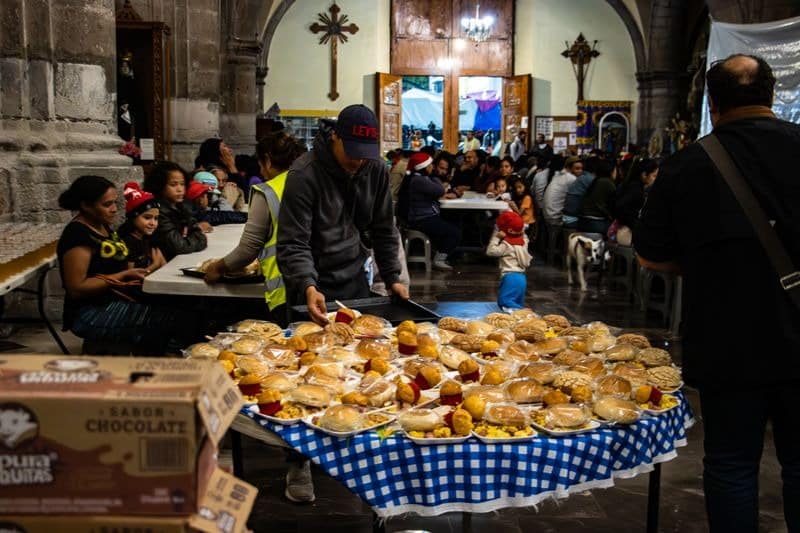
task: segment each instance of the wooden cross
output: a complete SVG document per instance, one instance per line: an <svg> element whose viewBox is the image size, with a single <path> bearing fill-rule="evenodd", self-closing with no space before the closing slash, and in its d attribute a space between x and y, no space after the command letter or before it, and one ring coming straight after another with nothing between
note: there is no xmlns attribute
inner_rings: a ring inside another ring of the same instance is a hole
<svg viewBox="0 0 800 533"><path fill-rule="evenodd" d="M319 44L324 45L330 41L331 46L330 50L331 56L331 89L327 96L333 101L340 95L337 91L337 67L338 59L337 50L338 42L346 43L348 39L344 32L355 34L359 29L357 25L352 23L346 26L348 19L347 15L343 15L339 16L341 9L334 3L329 9L331 16L329 16L325 13L318 13L318 19L323 24L314 23L309 27L313 33L324 32L319 41Z"/></svg>

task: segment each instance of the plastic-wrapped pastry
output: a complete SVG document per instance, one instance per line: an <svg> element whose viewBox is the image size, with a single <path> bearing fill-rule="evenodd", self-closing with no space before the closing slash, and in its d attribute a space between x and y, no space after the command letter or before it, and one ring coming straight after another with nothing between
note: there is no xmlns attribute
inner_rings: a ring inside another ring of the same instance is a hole
<svg viewBox="0 0 800 533"><path fill-rule="evenodd" d="M572 388L578 385L591 385L592 380L591 376L583 373L572 371L565 371L555 377L552 385L570 395Z"/></svg>
<svg viewBox="0 0 800 533"><path fill-rule="evenodd" d="M542 401L543 397L550 389L542 385L535 380L531 379L519 379L508 383L505 387L505 395L511 401L524 404L529 403L537 403Z"/></svg>
<svg viewBox="0 0 800 533"><path fill-rule="evenodd" d="M190 346L187 350L189 358L202 359L213 359L218 357L220 353L220 349L208 343L202 342Z"/></svg>
<svg viewBox="0 0 800 533"><path fill-rule="evenodd" d="M398 348L399 352L404 355L412 355L418 353L418 343L417 334L407 330L397 332Z"/></svg>
<svg viewBox="0 0 800 533"><path fill-rule="evenodd" d="M353 431L361 427L362 421L362 416L359 410L349 405L335 405L328 408L323 415L319 418L318 425L329 430L339 432L346 432Z"/></svg>
<svg viewBox="0 0 800 533"><path fill-rule="evenodd" d="M365 359L380 358L387 359L391 359L391 345L388 341L380 339L362 339L356 346L355 351L359 356Z"/></svg>
<svg viewBox="0 0 800 533"><path fill-rule="evenodd" d="M620 376L630 381L634 386L643 384L647 382L648 378L646 370L643 367L636 363L618 363L612 370L613 374Z"/></svg>
<svg viewBox="0 0 800 533"><path fill-rule="evenodd" d="M515 405L507 404L488 404L485 409L483 415L483 419L488 422L493 424L520 427L528 425L528 419L524 411Z"/></svg>
<svg viewBox="0 0 800 533"><path fill-rule="evenodd" d="M669 366L660 366L647 369L648 382L663 391L667 391L677 389L681 384L681 374L676 368Z"/></svg>
<svg viewBox="0 0 800 533"><path fill-rule="evenodd" d="M558 335L562 337L574 337L582 339L587 339L591 334L589 330L584 327L574 326L570 326L559 331Z"/></svg>
<svg viewBox="0 0 800 533"><path fill-rule="evenodd" d="M603 355L606 360L610 362L625 361L630 361L635 359L639 350L634 346L632 344L622 343L621 344L617 338L618 344L609 348L603 352Z"/></svg>
<svg viewBox="0 0 800 533"><path fill-rule="evenodd" d="M596 414L607 421L625 424L630 424L638 420L640 412L635 403L629 400L613 397L607 397L597 400L594 404L593 410Z"/></svg>
<svg viewBox="0 0 800 533"><path fill-rule="evenodd" d="M588 348L592 352L602 352L617 343L615 337L608 335L592 335L587 341Z"/></svg>
<svg viewBox="0 0 800 533"><path fill-rule="evenodd" d="M467 329L467 321L460 319L452 317L442 317L438 323L438 327L441 329L452 331L459 333L464 333Z"/></svg>
<svg viewBox="0 0 800 533"><path fill-rule="evenodd" d="M651 348L653 347L640 350L638 354L638 360L648 367L667 366L672 364L672 359L669 353L665 350L658 348Z"/></svg>
<svg viewBox="0 0 800 533"><path fill-rule="evenodd" d="M512 311L511 315L518 321L522 321L535 318L539 318L539 315L532 310L528 308L523 308L521 309L517 309Z"/></svg>
<svg viewBox="0 0 800 533"><path fill-rule="evenodd" d="M539 359L539 355L534 346L535 345L527 341L521 340L514 342L508 346L503 355L503 358L508 360L524 362L532 361L536 361Z"/></svg>
<svg viewBox="0 0 800 533"><path fill-rule="evenodd" d="M307 321L294 324L290 329L293 329L293 335L297 337L302 337L309 334L317 332L322 330L323 328L316 323Z"/></svg>
<svg viewBox="0 0 800 533"><path fill-rule="evenodd" d="M546 326L540 319L531 319L516 324L511 328L517 340L524 340L533 342L543 340L545 340Z"/></svg>
<svg viewBox="0 0 800 533"><path fill-rule="evenodd" d="M334 337L335 343L342 346L345 346L353 342L356 333L353 330L348 324L341 322L334 322L325 327Z"/></svg>
<svg viewBox="0 0 800 533"><path fill-rule="evenodd" d="M240 355L248 355L260 351L264 346L264 341L257 337L249 336L245 336L231 343L230 349L234 352Z"/></svg>
<svg viewBox="0 0 800 533"><path fill-rule="evenodd" d="M516 340L515 336L511 330L507 329L501 329L492 332L487 336L487 340L495 341L502 345L508 345L512 343Z"/></svg>
<svg viewBox="0 0 800 533"><path fill-rule="evenodd" d="M395 331L398 336L402 331L407 331L416 335L419 333L419 329L416 323L410 320L405 320L397 326Z"/></svg>
<svg viewBox="0 0 800 533"><path fill-rule="evenodd" d="M396 386L395 384L385 380L377 380L377 381L362 391L366 397L367 396L369 405L375 407L382 407L394 397L396 392Z"/></svg>
<svg viewBox="0 0 800 533"><path fill-rule="evenodd" d="M467 327L465 333L470 335L474 335L484 337L490 333L495 330L495 327L485 322L476 320L472 320L467 323Z"/></svg>
<svg viewBox="0 0 800 533"><path fill-rule="evenodd" d="M469 354L462 350L453 346L443 346L438 359L446 366L451 369L458 369L459 365L462 361L470 359Z"/></svg>
<svg viewBox="0 0 800 533"><path fill-rule="evenodd" d="M571 323L567 318L562 315L551 314L549 315L544 315L542 318L547 324L550 327L560 329L566 328L570 327Z"/></svg>
<svg viewBox="0 0 800 533"><path fill-rule="evenodd" d="M489 313L484 319L485 322L492 325L495 328L500 329L511 328L515 324L517 320L513 316L503 313Z"/></svg>
<svg viewBox="0 0 800 533"><path fill-rule="evenodd" d="M302 337L307 342L308 350L316 352L324 351L330 348L334 345L335 338L334 335L324 330L322 330L317 332L308 334Z"/></svg>
<svg viewBox="0 0 800 533"><path fill-rule="evenodd" d="M365 314L353 320L351 326L355 333L360 335L377 336L381 336L390 325L383 319L374 315Z"/></svg>
<svg viewBox="0 0 800 533"><path fill-rule="evenodd" d="M632 389L630 381L616 374L612 374L610 375L604 376L597 381L596 388L598 395L602 397L609 396L626 399L626 398L630 398Z"/></svg>
<svg viewBox="0 0 800 533"><path fill-rule="evenodd" d="M568 349L557 354L551 361L555 364L567 366L573 366L586 356L584 353Z"/></svg>
<svg viewBox="0 0 800 533"><path fill-rule="evenodd" d="M533 346L536 351L541 354L545 354L549 355L556 354L567 349L568 343L564 338L556 337L535 342Z"/></svg>
<svg viewBox="0 0 800 533"><path fill-rule="evenodd" d="M587 356L579 360L571 369L575 371L584 373L594 377L600 376L606 372L603 360L597 357Z"/></svg>
<svg viewBox="0 0 800 533"><path fill-rule="evenodd" d="M526 365L521 368L518 373L518 377L531 378L544 385L552 383L556 374L556 367L553 363L545 362L534 362Z"/></svg>
<svg viewBox="0 0 800 533"><path fill-rule="evenodd" d="M356 405L361 407L365 407L369 404L368 397L360 391L352 391L342 395L341 400L342 404L351 405Z"/></svg>
<svg viewBox="0 0 800 533"><path fill-rule="evenodd" d="M458 334L451 339L450 344L467 352L479 352L484 339L484 337L466 334Z"/></svg>
<svg viewBox="0 0 800 533"><path fill-rule="evenodd" d="M440 415L431 409L411 409L401 413L398 417L398 422L405 431L419 431L424 432L431 431L443 423Z"/></svg>
<svg viewBox="0 0 800 533"><path fill-rule="evenodd" d="M324 407L330 404L331 398L330 390L325 387L311 384L303 384L289 392L289 396L292 401L314 407Z"/></svg>
<svg viewBox="0 0 800 533"><path fill-rule="evenodd" d="M651 345L648 339L644 335L632 333L629 333L620 335L617 339L617 343L626 343L634 346L641 349L645 348L649 348Z"/></svg>

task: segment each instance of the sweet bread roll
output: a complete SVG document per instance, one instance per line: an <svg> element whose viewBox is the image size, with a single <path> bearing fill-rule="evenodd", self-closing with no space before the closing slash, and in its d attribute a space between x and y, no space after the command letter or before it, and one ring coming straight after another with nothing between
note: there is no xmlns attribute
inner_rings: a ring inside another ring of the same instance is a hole
<svg viewBox="0 0 800 533"><path fill-rule="evenodd" d="M537 403L542 401L544 394L551 390L532 379L520 379L508 383L505 388L505 395L511 401L522 404L531 403Z"/></svg>
<svg viewBox="0 0 800 533"><path fill-rule="evenodd" d="M639 350L631 344L624 343L620 343L618 338L618 344L609 348L602 353L606 361L612 362L625 361L630 361L635 359Z"/></svg>
<svg viewBox="0 0 800 533"><path fill-rule="evenodd" d="M355 351L359 356L365 359L380 358L389 360L391 357L391 344L387 341L380 339L362 339L356 346Z"/></svg>
<svg viewBox="0 0 800 533"><path fill-rule="evenodd" d="M333 335L335 344L342 346L345 346L353 342L356 333L353 330L347 323L339 322L334 322L327 325L325 329Z"/></svg>
<svg viewBox="0 0 800 533"><path fill-rule="evenodd" d="M313 322L300 322L294 327L293 335L297 337L302 337L306 335L320 331L323 329L322 327Z"/></svg>
<svg viewBox="0 0 800 533"><path fill-rule="evenodd" d="M289 393L291 400L297 403L314 407L324 407L330 404L331 398L331 394L328 388L319 385L309 384L301 384Z"/></svg>
<svg viewBox="0 0 800 533"><path fill-rule="evenodd" d="M567 318L562 315L552 314L548 315L545 315L541 318L547 323L548 327L551 327L555 329L562 329L570 327L571 323Z"/></svg>
<svg viewBox="0 0 800 533"><path fill-rule="evenodd" d="M507 404L494 404L486 406L483 415L483 419L490 423L499 425L512 426L519 428L526 426L528 424L526 413L516 406Z"/></svg>
<svg viewBox="0 0 800 533"><path fill-rule="evenodd" d="M454 337L460 333L444 329L437 328L438 335L440 342L440 344L445 345L449 344L453 337Z"/></svg>
<svg viewBox="0 0 800 533"><path fill-rule="evenodd" d="M304 375L307 378L315 376L320 376L322 375L332 377L337 379L343 377L345 372L343 363L335 362L323 361L325 362L316 362L309 367Z"/></svg>
<svg viewBox="0 0 800 533"><path fill-rule="evenodd" d="M359 391L352 391L342 395L341 400L342 404L351 405L356 405L362 407L366 407L368 404L368 399L366 395Z"/></svg>
<svg viewBox="0 0 800 533"><path fill-rule="evenodd" d="M495 330L495 327L485 322L476 320L472 320L467 323L467 327L465 333L470 335L474 335L484 337L490 333Z"/></svg>
<svg viewBox="0 0 800 533"><path fill-rule="evenodd" d="M596 386L598 395L602 397L609 396L620 398L630 398L632 389L630 381L616 374L613 374L604 376L597 381Z"/></svg>
<svg viewBox="0 0 800 533"><path fill-rule="evenodd" d="M531 319L516 324L511 328L517 340L524 340L534 342L544 340L547 327L543 321L538 319Z"/></svg>
<svg viewBox="0 0 800 533"><path fill-rule="evenodd" d="M535 313L532 309L528 308L524 308L520 309L513 310L511 314L517 321L522 321L530 319L538 319L539 315Z"/></svg>
<svg viewBox="0 0 800 533"><path fill-rule="evenodd" d="M590 332L594 336L601 336L610 335L610 329L608 325L603 322L599 321L595 321L590 323L585 326Z"/></svg>
<svg viewBox="0 0 800 533"><path fill-rule="evenodd" d="M588 345L588 339L574 339L569 341L568 348L571 350L577 351L586 354L590 353Z"/></svg>
<svg viewBox="0 0 800 533"><path fill-rule="evenodd" d="M681 374L677 369L670 366L660 366L647 369L648 382L661 390L665 390L667 391L677 389L681 384Z"/></svg>
<svg viewBox="0 0 800 533"><path fill-rule="evenodd" d="M522 362L535 361L539 359L539 355L533 344L523 340L516 341L509 345L503 355L504 358L509 360Z"/></svg>
<svg viewBox="0 0 800 533"><path fill-rule="evenodd" d="M543 395L543 403L547 406L551 406L561 404L568 404L570 401L570 397L566 395L566 394L559 390L551 390Z"/></svg>
<svg viewBox="0 0 800 533"><path fill-rule="evenodd" d="M489 313L484 319L485 322L493 326L494 328L499 329L511 328L517 321L515 318L510 315L503 313Z"/></svg>
<svg viewBox="0 0 800 533"><path fill-rule="evenodd" d="M243 356L239 358L238 365L240 371L245 374L252 374L260 376L262 378L272 372L272 367L264 360L255 356Z"/></svg>
<svg viewBox="0 0 800 533"><path fill-rule="evenodd" d="M245 336L233 342L230 347L232 351L240 355L251 355L265 347L263 341L257 337Z"/></svg>
<svg viewBox="0 0 800 533"><path fill-rule="evenodd" d="M491 332L487 337L487 340L495 341L502 345L508 345L514 342L516 339L513 333L508 329L502 329Z"/></svg>
<svg viewBox="0 0 800 533"><path fill-rule="evenodd" d="M566 366L573 366L586 356L584 353L568 349L566 349L555 356L551 361L555 364Z"/></svg>
<svg viewBox="0 0 800 533"><path fill-rule="evenodd" d="M600 376L600 375L605 373L605 367L601 358L588 356L579 360L571 369L575 371L584 373L594 377Z"/></svg>
<svg viewBox="0 0 800 533"><path fill-rule="evenodd" d="M373 315L365 314L353 320L351 326L355 333L360 335L375 336L379 336L383 334L388 324L382 319Z"/></svg>
<svg viewBox="0 0 800 533"><path fill-rule="evenodd" d="M480 351L481 346L484 340L484 337L466 334L457 334L451 339L450 344L464 351L472 353Z"/></svg>
<svg viewBox="0 0 800 533"><path fill-rule="evenodd" d="M310 366L315 362L318 357L316 353L310 352L305 352L300 355L299 362L299 366Z"/></svg>
<svg viewBox="0 0 800 533"><path fill-rule="evenodd" d="M274 373L265 377L262 382L262 387L266 389L272 389L284 393L295 387L295 383L284 374L280 373Z"/></svg>
<svg viewBox="0 0 800 533"><path fill-rule="evenodd" d="M447 367L451 369L458 369L459 365L462 361L470 359L469 354L453 346L443 346L438 359Z"/></svg>
<svg viewBox="0 0 800 533"><path fill-rule="evenodd" d="M568 345L567 341L563 338L556 337L535 342L533 346L536 351L541 354L545 354L549 355L556 354L567 349Z"/></svg>
<svg viewBox="0 0 800 533"><path fill-rule="evenodd" d="M640 385L646 383L648 379L647 373L645 369L635 363L619 363L613 368L612 373L628 380L634 385Z"/></svg>
<svg viewBox="0 0 800 533"><path fill-rule="evenodd" d="M347 432L356 430L360 427L362 418L361 414L357 409L350 405L335 405L326 409L325 413L321 416L318 422L318 426L337 432Z"/></svg>
<svg viewBox="0 0 800 533"><path fill-rule="evenodd" d="M410 431L417 431L424 432L431 431L443 423L441 416L431 409L411 409L401 413L398 417L398 421L403 429L407 432Z"/></svg>
<svg viewBox="0 0 800 533"><path fill-rule="evenodd" d="M555 370L556 368L554 364L547 362L533 362L535 363L530 363L519 369L518 376L524 378L531 378L544 385L552 383L556 375Z"/></svg>
<svg viewBox="0 0 800 533"><path fill-rule="evenodd" d="M442 317L438 323L438 327L441 329L447 330L459 333L464 333L467 329L467 321L460 319L452 317Z"/></svg>
<svg viewBox="0 0 800 533"><path fill-rule="evenodd" d="M617 339L617 343L624 343L632 345L640 349L649 348L651 345L648 339L644 335L632 333L628 333L620 335Z"/></svg>
<svg viewBox="0 0 800 533"><path fill-rule="evenodd" d="M658 348L651 348L653 347L640 350L638 354L638 360L646 366L649 367L668 366L672 364L672 359L669 353L665 350Z"/></svg>
<svg viewBox="0 0 800 533"><path fill-rule="evenodd" d="M593 397L593 393L591 387L587 385L578 385L573 387L570 396L571 401L575 403L588 403L592 401Z"/></svg>
<svg viewBox="0 0 800 533"><path fill-rule="evenodd" d="M551 429L567 429L578 428L586 424L590 419L590 413L587 408L581 406L570 404L556 404L545 409L546 423L547 427Z"/></svg>
<svg viewBox="0 0 800 533"><path fill-rule="evenodd" d="M208 343L203 342L192 345L189 349L189 357L197 359L213 359L218 357L220 353L220 349Z"/></svg>
<svg viewBox="0 0 800 533"><path fill-rule="evenodd" d="M505 401L505 396L504 392L500 387L494 386L485 386L481 385L468 388L463 392L466 398L473 396L477 396L487 403L496 403Z"/></svg>
<svg viewBox="0 0 800 533"><path fill-rule="evenodd" d="M558 335L562 337L574 337L582 339L587 339L591 334L589 330L585 327L573 326L569 326L571 327L564 328L558 332Z"/></svg>
<svg viewBox="0 0 800 533"><path fill-rule="evenodd" d="M614 345L616 341L615 337L608 335L593 335L587 339L587 345L590 352L602 352Z"/></svg>
<svg viewBox="0 0 800 533"><path fill-rule="evenodd" d="M362 391L366 397L367 396L369 405L375 407L382 407L394 397L396 392L396 384L390 382L385 380L379 380L374 383Z"/></svg>
<svg viewBox="0 0 800 533"><path fill-rule="evenodd" d="M294 336L287 340L286 345L287 348L292 349L299 352L304 352L308 350L308 344L302 337Z"/></svg>
<svg viewBox="0 0 800 533"><path fill-rule="evenodd" d="M321 374L309 376L310 375L305 375L305 381L310 384L323 386L331 390L333 393L340 394L344 391L344 382L337 377Z"/></svg>
<svg viewBox="0 0 800 533"><path fill-rule="evenodd" d="M553 382L553 386L570 395L573 387L580 385L591 385L592 380L591 376L583 373L572 371L565 371L556 376Z"/></svg>
<svg viewBox="0 0 800 533"><path fill-rule="evenodd" d="M631 401L614 397L605 397L597 400L594 405L593 409L596 414L605 420L623 424L630 424L639 419L639 410L635 403Z"/></svg>
<svg viewBox="0 0 800 533"><path fill-rule="evenodd" d="M334 335L325 330L321 330L316 332L305 335L303 337L307 344L309 351L317 352L326 350L334 345Z"/></svg>
<svg viewBox="0 0 800 533"><path fill-rule="evenodd" d="M247 319L236 324L235 331L241 333L252 333L265 338L270 338L284 335L283 334L283 329L278 325L274 323L266 321Z"/></svg>

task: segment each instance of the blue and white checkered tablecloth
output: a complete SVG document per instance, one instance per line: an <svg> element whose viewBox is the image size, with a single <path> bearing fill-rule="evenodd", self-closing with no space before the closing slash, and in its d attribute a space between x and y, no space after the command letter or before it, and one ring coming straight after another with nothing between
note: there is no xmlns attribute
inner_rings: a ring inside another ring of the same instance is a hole
<svg viewBox="0 0 800 533"><path fill-rule="evenodd" d="M301 423L285 426L273 423L244 408L244 413L265 428L277 434L295 449L309 457L371 506L380 518L411 512L428 516L454 511L482 513L513 506L530 506L550 497L566 497L569 493L595 488L612 486L614 477L630 477L652 470L653 464L670 460L676 456L676 447L686 446L686 431L694 422L692 411L683 393L679 392L680 406L657 417L644 418L632 425L618 428L602 428L586 434L562 438L552 438L540 435L528 442L517 444L485 444L473 437L462 444L418 446L397 432L382 441L374 431L347 438L335 438L314 430Z"/></svg>

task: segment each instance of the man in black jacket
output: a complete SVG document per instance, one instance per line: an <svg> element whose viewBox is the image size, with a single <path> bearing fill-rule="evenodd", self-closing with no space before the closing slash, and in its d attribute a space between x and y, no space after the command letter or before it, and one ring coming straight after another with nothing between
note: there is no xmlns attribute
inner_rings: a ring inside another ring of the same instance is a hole
<svg viewBox="0 0 800 533"><path fill-rule="evenodd" d="M634 244L641 263L649 269L680 271L684 280L684 315L683 362L684 380L699 389L704 429L704 488L711 531L753 532L758 530L758 473L767 421L771 419L777 456L782 468L784 512L789 531L800 531L800 447L797 443L800 414L796 401L800 394L800 311L793 306L742 207L699 144L691 144L664 162L644 206L638 228L634 232ZM800 126L776 119L771 110L775 80L769 65L759 57L735 55L713 65L707 73L708 97L714 132L753 191L796 267L800 264L800 192L795 160L800 150Z"/></svg>
<svg viewBox="0 0 800 533"><path fill-rule="evenodd" d="M380 159L376 116L364 105L351 105L342 110L336 122L322 121L311 151L297 159L289 171L278 222L277 261L287 287L287 294L293 302L305 302L314 321L321 324L327 323L325 301L368 297L370 293L364 266L371 247L382 278L392 292L403 298L408 298L408 288L399 281L401 267L398 260L398 243L386 165Z"/></svg>

